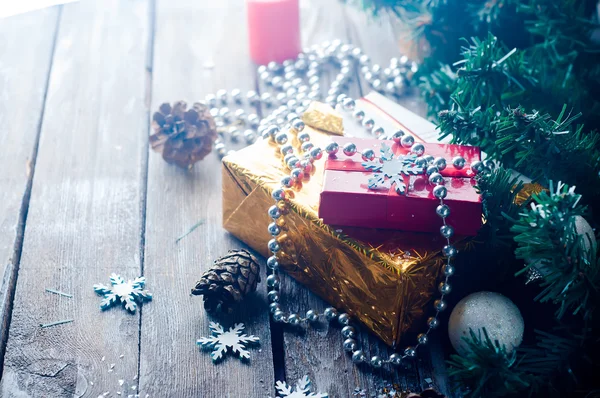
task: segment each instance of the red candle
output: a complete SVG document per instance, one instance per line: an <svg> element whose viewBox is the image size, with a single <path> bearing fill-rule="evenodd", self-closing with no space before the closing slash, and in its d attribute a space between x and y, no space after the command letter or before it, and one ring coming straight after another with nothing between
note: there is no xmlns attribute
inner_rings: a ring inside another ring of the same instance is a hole
<svg viewBox="0 0 600 398"><path fill-rule="evenodd" d="M251 58L258 64L266 64L272 61L280 63L287 59L295 59L301 50L301 43L299 21L299 0L247 0L249 40Z"/></svg>

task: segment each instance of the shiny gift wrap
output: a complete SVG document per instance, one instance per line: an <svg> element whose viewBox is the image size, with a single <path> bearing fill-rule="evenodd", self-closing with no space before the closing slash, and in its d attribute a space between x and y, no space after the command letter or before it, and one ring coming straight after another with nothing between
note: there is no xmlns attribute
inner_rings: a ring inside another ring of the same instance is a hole
<svg viewBox="0 0 600 398"><path fill-rule="evenodd" d="M441 236L421 233L376 229L328 226L318 218L319 199L323 184L325 161L316 161L312 172L290 201L289 212L283 217L285 224L280 225L283 231L279 238L282 249L278 254L279 263L284 271L335 307L346 311L358 319L391 347L400 344L400 338L415 334L425 329L426 312L431 308L430 302L435 295L443 260L440 250L444 243ZM268 253L266 244L271 238L266 227L271 221L266 211L272 204L271 191L279 187L281 178L289 174L275 145L263 140L223 159L223 222L224 228L266 257ZM333 139L331 134L306 126L314 145L323 148ZM292 143L297 149L300 143L294 136ZM291 308L301 312L304 308Z"/></svg>

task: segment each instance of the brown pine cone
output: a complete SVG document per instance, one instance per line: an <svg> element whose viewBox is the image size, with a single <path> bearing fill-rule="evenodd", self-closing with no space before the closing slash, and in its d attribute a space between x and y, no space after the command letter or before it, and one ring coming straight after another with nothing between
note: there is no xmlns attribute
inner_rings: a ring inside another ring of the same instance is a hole
<svg viewBox="0 0 600 398"><path fill-rule="evenodd" d="M259 264L256 258L246 250L241 249L239 250L230 250L228 254L216 260L211 268L202 275L200 279L192 290L192 295L204 295L204 306L207 312L214 312L219 309L224 312L231 313L233 304L241 302L247 294L254 292L260 279L260 269Z"/></svg>
<svg viewBox="0 0 600 398"><path fill-rule="evenodd" d="M183 168L189 168L195 163L201 160L211 152L213 143L217 137L216 124L206 105L196 102L188 111L186 101L177 101L172 106L168 103L163 103L153 115L153 125L154 132L149 139L152 149L162 154L164 160Z"/></svg>

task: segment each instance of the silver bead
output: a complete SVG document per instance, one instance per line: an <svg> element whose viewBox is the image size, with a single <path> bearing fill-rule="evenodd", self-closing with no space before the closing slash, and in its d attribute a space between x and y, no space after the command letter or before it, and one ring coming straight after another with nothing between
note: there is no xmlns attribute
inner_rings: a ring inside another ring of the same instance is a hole
<svg viewBox="0 0 600 398"><path fill-rule="evenodd" d="M396 90L396 86L395 86L394 82L390 81L390 82L385 83L384 90L389 94L395 94Z"/></svg>
<svg viewBox="0 0 600 398"><path fill-rule="evenodd" d="M446 264L443 268L444 275L449 276L450 276L454 275L455 271L455 267L450 264Z"/></svg>
<svg viewBox="0 0 600 398"><path fill-rule="evenodd" d="M324 315L325 317L328 321L332 321L337 318L338 314L337 310L335 308L331 307L327 307L324 311Z"/></svg>
<svg viewBox="0 0 600 398"><path fill-rule="evenodd" d="M299 117L291 122L292 128L299 132L303 131L305 127L305 124Z"/></svg>
<svg viewBox="0 0 600 398"><path fill-rule="evenodd" d="M330 155L331 156L336 155L339 149L339 144L338 144L335 142L330 142L325 148L326 153Z"/></svg>
<svg viewBox="0 0 600 398"><path fill-rule="evenodd" d="M359 122L363 120L365 116L365 112L362 110L355 110L353 114L353 117Z"/></svg>
<svg viewBox="0 0 600 398"><path fill-rule="evenodd" d="M435 317L431 317L427 319L427 324L429 328L434 329L438 327L439 326L439 322L437 318Z"/></svg>
<svg viewBox="0 0 600 398"><path fill-rule="evenodd" d="M319 317L317 313L313 310L308 310L305 317L311 322L317 322Z"/></svg>
<svg viewBox="0 0 600 398"><path fill-rule="evenodd" d="M223 143L219 143L215 145L215 150L219 157L223 157L226 155L226 151L227 151L225 146Z"/></svg>
<svg viewBox="0 0 600 398"><path fill-rule="evenodd" d="M423 144L421 143L416 143L411 146L411 153L416 154L414 155L420 156L424 154L425 150L425 148Z"/></svg>
<svg viewBox="0 0 600 398"><path fill-rule="evenodd" d="M439 299L434 301L434 308L438 311L442 312L443 311L447 308L447 305L445 301L441 299Z"/></svg>
<svg viewBox="0 0 600 398"><path fill-rule="evenodd" d="M398 354L396 353L394 353L390 355L389 360L392 365L396 367L400 366L402 361L402 357Z"/></svg>
<svg viewBox="0 0 600 398"><path fill-rule="evenodd" d="M352 156L357 152L357 148L355 144L351 143L347 143L343 148L343 153L347 156Z"/></svg>
<svg viewBox="0 0 600 398"><path fill-rule="evenodd" d="M408 357L412 357L411 358L416 356L416 349L413 347L409 346L404 350L404 354Z"/></svg>
<svg viewBox="0 0 600 398"><path fill-rule="evenodd" d="M352 338L356 337L356 331L354 327L350 326L344 326L341 332L344 337L348 338Z"/></svg>
<svg viewBox="0 0 600 398"><path fill-rule="evenodd" d="M316 148L311 149L310 154L310 158L316 160L318 160L322 158L322 150L318 147L314 147Z"/></svg>
<svg viewBox="0 0 600 398"><path fill-rule="evenodd" d="M269 311L272 315L273 314L278 311L281 311L281 305L277 302L273 302L269 304ZM273 291L271 292L278 293L277 291Z"/></svg>
<svg viewBox="0 0 600 398"><path fill-rule="evenodd" d="M281 232L280 228L279 227L276 223L273 222L268 225L268 231L271 236L278 236Z"/></svg>
<svg viewBox="0 0 600 398"><path fill-rule="evenodd" d="M217 91L216 96L219 102L224 105L227 104L227 90L222 89Z"/></svg>
<svg viewBox="0 0 600 398"><path fill-rule="evenodd" d="M273 320L276 322L284 322L286 321L286 317L284 312L280 310L278 310L273 313Z"/></svg>
<svg viewBox="0 0 600 398"><path fill-rule="evenodd" d="M241 90L239 89L233 89L231 92L231 97L237 104L241 104Z"/></svg>
<svg viewBox="0 0 600 398"><path fill-rule="evenodd" d="M281 248L277 240L275 239L271 239L268 243L268 248L271 252L276 253L277 253Z"/></svg>
<svg viewBox="0 0 600 398"><path fill-rule="evenodd" d="M280 279L278 275L274 274L268 276L266 281L267 285L269 288L278 289L280 286Z"/></svg>
<svg viewBox="0 0 600 398"><path fill-rule="evenodd" d="M251 90L250 92L249 90L246 96L247 100L250 105L257 105L259 102L259 97L256 91Z"/></svg>
<svg viewBox="0 0 600 398"><path fill-rule="evenodd" d="M374 356L370 358L370 363L373 368L381 368L383 364L383 363L382 359L378 356Z"/></svg>
<svg viewBox="0 0 600 398"><path fill-rule="evenodd" d="M231 119L231 117L229 108L225 107L221 108L220 108L219 112L219 116L224 120L222 121L229 122Z"/></svg>
<svg viewBox="0 0 600 398"><path fill-rule="evenodd" d="M280 68L280 66L277 62L273 61L272 61L267 64L267 69L270 71L275 72L279 70Z"/></svg>
<svg viewBox="0 0 600 398"><path fill-rule="evenodd" d="M424 333L422 333L417 336L417 342L420 344L424 345L428 343L428 335Z"/></svg>
<svg viewBox="0 0 600 398"><path fill-rule="evenodd" d="M344 313L338 315L338 322L343 325L348 325L350 322L350 317L348 314Z"/></svg>
<svg viewBox="0 0 600 398"><path fill-rule="evenodd" d="M427 166L427 159L424 157L419 157L415 160L415 164L418 168L422 169L425 169Z"/></svg>
<svg viewBox="0 0 600 398"><path fill-rule="evenodd" d="M371 161L375 159L376 155L374 150L370 149L366 149L366 150L362 152L362 159L365 161Z"/></svg>
<svg viewBox="0 0 600 398"><path fill-rule="evenodd" d="M295 156L293 156L289 158L286 164L291 169L297 168L299 165L299 159Z"/></svg>
<svg viewBox="0 0 600 398"><path fill-rule="evenodd" d="M440 199L444 199L447 195L447 189L446 187L442 185L438 185L433 188L433 193L436 198Z"/></svg>
<svg viewBox="0 0 600 398"><path fill-rule="evenodd" d="M272 98L270 94L268 93L262 93L260 96L260 100L268 107L270 107L272 104Z"/></svg>
<svg viewBox="0 0 600 398"><path fill-rule="evenodd" d="M446 167L446 161L444 158L440 157L437 158L436 157L433 164L441 171L445 169Z"/></svg>
<svg viewBox="0 0 600 398"><path fill-rule="evenodd" d="M347 110L354 110L356 104L354 100L350 98L345 98L342 103L343 108Z"/></svg>
<svg viewBox="0 0 600 398"><path fill-rule="evenodd" d="M297 136L298 139L301 143L310 141L310 135L306 132L301 132L303 133L299 133Z"/></svg>
<svg viewBox="0 0 600 398"><path fill-rule="evenodd" d="M292 145L288 144L287 145L283 145L280 149L281 154L282 154L285 156L293 153L294 150Z"/></svg>
<svg viewBox="0 0 600 398"><path fill-rule="evenodd" d="M443 237L448 239L448 238L452 237L454 233L454 228L449 225L442 225L440 228L440 232Z"/></svg>
<svg viewBox="0 0 600 398"><path fill-rule="evenodd" d="M424 155L423 157L427 162L427 164L432 165L434 160L434 157L430 155Z"/></svg>
<svg viewBox="0 0 600 398"><path fill-rule="evenodd" d="M205 100L208 106L213 108L215 107L217 103L217 99L215 95L211 94L207 94L209 95L206 95Z"/></svg>
<svg viewBox="0 0 600 398"><path fill-rule="evenodd" d="M380 79L374 79L371 84L372 84L372 88L377 91L381 91L383 84Z"/></svg>
<svg viewBox="0 0 600 398"><path fill-rule="evenodd" d="M443 204L444 205L438 205L436 209L436 214L442 218L447 218L450 214L450 209L447 205Z"/></svg>
<svg viewBox="0 0 600 398"><path fill-rule="evenodd" d="M308 141L303 143L302 142L301 148L302 152L309 152L314 146L314 144L312 142Z"/></svg>
<svg viewBox="0 0 600 398"><path fill-rule="evenodd" d="M358 351L354 351L352 355L352 359L353 363L359 364L365 362L366 358L366 356L362 350L356 350Z"/></svg>
<svg viewBox="0 0 600 398"><path fill-rule="evenodd" d="M270 303L278 303L280 299L280 295L278 291L274 290L270 290L272 291L269 291L267 296Z"/></svg>
<svg viewBox="0 0 600 398"><path fill-rule="evenodd" d="M445 295L445 294L449 294L451 291L451 286L449 283L445 282L441 282L438 287L438 288L440 292L441 293Z"/></svg>
<svg viewBox="0 0 600 398"><path fill-rule="evenodd" d="M358 346L357 341L351 338L347 338L343 343L343 349L347 352L351 352L355 351Z"/></svg>
<svg viewBox="0 0 600 398"><path fill-rule="evenodd" d="M445 245L442 250L443 255L446 257L451 258L456 256L457 254L457 250L454 246L450 245Z"/></svg>
<svg viewBox="0 0 600 398"><path fill-rule="evenodd" d="M303 159L298 163L300 163L299 167L304 171L305 175L311 172L313 168L313 164L311 163L310 159Z"/></svg>
<svg viewBox="0 0 600 398"><path fill-rule="evenodd" d="M391 137L393 141L399 144L401 143L402 138L405 134L406 133L402 130L398 130Z"/></svg>
<svg viewBox="0 0 600 398"><path fill-rule="evenodd" d="M337 95L336 99L336 103L340 105L342 105L345 99L349 98L348 97L347 95L342 93L342 94Z"/></svg>
<svg viewBox="0 0 600 398"><path fill-rule="evenodd" d="M465 159L461 156L455 156L452 161L453 167L458 170L459 170L463 169L466 163Z"/></svg>
<svg viewBox="0 0 600 398"><path fill-rule="evenodd" d="M270 256L267 260L267 264L268 268L273 269L275 269L274 270L279 268L279 264L276 256L274 255L272 256Z"/></svg>
<svg viewBox="0 0 600 398"><path fill-rule="evenodd" d="M269 216L273 219L278 219L281 215L281 214L278 207L275 205L274 205L270 207L268 211Z"/></svg>
<svg viewBox="0 0 600 398"><path fill-rule="evenodd" d="M287 133L283 132L280 132L276 135L275 140L278 143L276 144L282 145L286 143L287 143L288 139Z"/></svg>
<svg viewBox="0 0 600 398"><path fill-rule="evenodd" d="M486 159L484 162L484 166L490 170L494 170L496 166L496 165L494 161L490 159Z"/></svg>
<svg viewBox="0 0 600 398"><path fill-rule="evenodd" d="M471 170L472 170L474 174L478 174L482 172L483 171L485 166L484 166L483 162L479 161L473 161L475 162L471 163Z"/></svg>
<svg viewBox="0 0 600 398"><path fill-rule="evenodd" d="M436 173L439 173L439 169L435 166L431 165L429 166L428 166L426 170L426 174L429 175Z"/></svg>
<svg viewBox="0 0 600 398"><path fill-rule="evenodd" d="M290 314L288 318L288 323L293 326L296 326L300 324L301 322L301 320L298 314Z"/></svg>
<svg viewBox="0 0 600 398"><path fill-rule="evenodd" d="M377 138L381 137L385 132L384 128L379 126L380 127L377 127L372 130L372 134Z"/></svg>
<svg viewBox="0 0 600 398"><path fill-rule="evenodd" d="M272 126L267 127L263 133L263 138L272 138L274 139L276 135L280 132L280 128L279 127L275 125L270 125Z"/></svg>
<svg viewBox="0 0 600 398"><path fill-rule="evenodd" d="M401 143L402 147L407 148L411 148L414 143L414 137L411 135L404 135L401 139Z"/></svg>
<svg viewBox="0 0 600 398"><path fill-rule="evenodd" d="M371 131L373 128L375 123L373 119L369 118L368 119L364 119L362 122L363 127L368 131Z"/></svg>
<svg viewBox="0 0 600 398"><path fill-rule="evenodd" d="M296 179L290 176L284 176L280 181L282 186L289 188L291 188L294 184L296 180Z"/></svg>
<svg viewBox="0 0 600 398"><path fill-rule="evenodd" d="M302 181L304 177L304 171L300 168L295 168L291 171L290 175L294 180L295 181Z"/></svg>
<svg viewBox="0 0 600 398"><path fill-rule="evenodd" d="M433 174L429 175L429 182L434 185L440 185L444 184L444 180L442 175L439 173L431 173Z"/></svg>
<svg viewBox="0 0 600 398"><path fill-rule="evenodd" d="M254 131L250 129L244 131L244 138L247 143L250 144L254 143L256 139L256 135Z"/></svg>

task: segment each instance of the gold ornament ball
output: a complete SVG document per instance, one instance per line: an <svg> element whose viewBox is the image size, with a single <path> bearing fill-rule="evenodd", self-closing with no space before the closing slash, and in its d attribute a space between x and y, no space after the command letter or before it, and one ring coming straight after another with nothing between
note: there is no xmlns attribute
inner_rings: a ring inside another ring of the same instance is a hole
<svg viewBox="0 0 600 398"><path fill-rule="evenodd" d="M457 352L463 356L468 352L468 347L462 337L470 338L470 328L478 335L480 329L485 328L491 340L498 340L499 344L505 346L508 352L520 345L522 341L524 330L524 320L519 310L513 302L501 294L490 292L476 292L462 299L454 308L449 319L448 332L451 343Z"/></svg>

